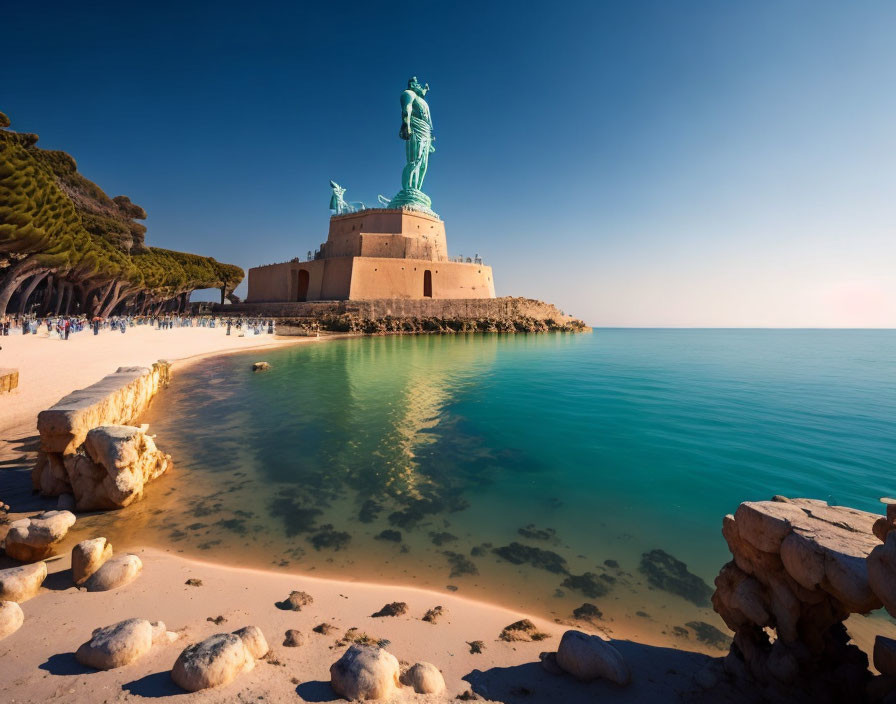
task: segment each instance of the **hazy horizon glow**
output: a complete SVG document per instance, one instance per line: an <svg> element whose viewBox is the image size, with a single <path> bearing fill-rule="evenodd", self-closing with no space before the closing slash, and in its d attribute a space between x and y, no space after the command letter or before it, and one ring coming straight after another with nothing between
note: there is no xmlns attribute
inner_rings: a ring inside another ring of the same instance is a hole
<svg viewBox="0 0 896 704"><path fill-rule="evenodd" d="M4 10L6 67L0 106L15 130L40 133L40 146L70 152L84 174L112 195L125 194L147 209L150 244L207 254L246 267L303 256L326 238L330 178L348 188L347 198L371 202L398 189L404 150L398 133L398 93L412 73L429 83L437 146L425 187L446 223L451 254L481 254L494 268L497 294L541 298L597 326L895 327L896 315L896 5L884 2L667 2L595 3L580 1L531 7L507 3L344 3L333 7L288 3L157 3L129 8L114 3L15 5Z"/></svg>

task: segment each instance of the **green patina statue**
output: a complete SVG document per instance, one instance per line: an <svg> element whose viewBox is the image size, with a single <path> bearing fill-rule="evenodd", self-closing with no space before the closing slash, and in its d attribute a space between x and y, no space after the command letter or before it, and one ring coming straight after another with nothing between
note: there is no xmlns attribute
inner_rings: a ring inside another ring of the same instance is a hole
<svg viewBox="0 0 896 704"><path fill-rule="evenodd" d="M402 175L402 190L388 203L390 208L409 207L435 215L431 209L431 199L421 190L428 166L429 154L435 152L432 121L428 105L424 98L429 89L428 84L421 85L415 76L408 81L408 88L401 93L402 122L399 135L406 143L406 163Z"/></svg>

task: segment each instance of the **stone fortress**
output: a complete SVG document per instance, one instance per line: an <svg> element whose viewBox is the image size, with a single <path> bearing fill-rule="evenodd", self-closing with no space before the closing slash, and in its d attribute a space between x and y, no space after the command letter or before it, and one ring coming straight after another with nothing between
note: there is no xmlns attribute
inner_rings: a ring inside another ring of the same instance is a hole
<svg viewBox="0 0 896 704"><path fill-rule="evenodd" d="M402 299L470 299L495 298L495 291L492 270L477 259L464 262L449 260L444 222L435 215L403 206L399 208L379 208L336 214L331 217L328 238L314 258L304 262L296 260L249 269L249 291L247 302Z"/></svg>
<svg viewBox="0 0 896 704"><path fill-rule="evenodd" d="M369 208L360 202L347 202L344 197L346 189L331 181L330 219L327 240L308 258L249 268L247 298L244 303L215 308L221 312L278 317L281 334L302 334L303 329L366 332L502 332L588 329L584 324L548 304L523 298L496 298L493 271L478 258L449 258L444 221L433 211L431 199L422 190L430 155L435 151L431 115L425 96L429 89L414 77L400 96L401 115L400 138L405 142L406 162L402 174L402 188L392 199L378 196L378 207Z"/></svg>
<svg viewBox="0 0 896 704"><path fill-rule="evenodd" d="M329 205L332 213L327 240L308 262L293 261L250 269L248 303L262 302L403 299L479 299L496 297L492 271L479 260L449 260L444 223L431 208L431 200L422 190L430 154L434 151L431 114L425 98L429 85L421 85L414 76L400 96L402 119L399 135L406 143L406 164L402 172L402 190L391 201L379 196L383 208L366 208L363 203L347 203L343 197L346 189L331 181L333 194Z"/></svg>

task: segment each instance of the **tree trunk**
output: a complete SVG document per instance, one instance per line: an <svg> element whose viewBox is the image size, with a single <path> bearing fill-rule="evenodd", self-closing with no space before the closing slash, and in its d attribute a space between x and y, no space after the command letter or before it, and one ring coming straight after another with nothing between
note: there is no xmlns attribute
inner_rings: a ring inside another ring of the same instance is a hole
<svg viewBox="0 0 896 704"><path fill-rule="evenodd" d="M116 281L111 280L100 293L92 309L91 314L95 315L99 315Z"/></svg>
<svg viewBox="0 0 896 704"><path fill-rule="evenodd" d="M51 304L54 287L54 278L52 274L47 278L47 285L42 303L40 309L40 315L45 316L49 310L50 304Z"/></svg>
<svg viewBox="0 0 896 704"><path fill-rule="evenodd" d="M0 287L0 315L5 315L7 307L11 298L21 283L33 273L38 264L35 260L26 258L22 260L8 270Z"/></svg>
<svg viewBox="0 0 896 704"><path fill-rule="evenodd" d="M60 280L57 285L57 289L56 302L54 308L53 315L59 315L61 310L63 297L66 289L66 282Z"/></svg>
<svg viewBox="0 0 896 704"><path fill-rule="evenodd" d="M220 305L224 305L225 301L226 291L226 286L222 286L221 288L221 292Z"/></svg>
<svg viewBox="0 0 896 704"><path fill-rule="evenodd" d="M116 281L111 296L111 297L99 315L104 318L109 317L109 316L122 297L120 293L123 283L122 281Z"/></svg>
<svg viewBox="0 0 896 704"><path fill-rule="evenodd" d="M26 313L27 303L33 292L40 282L49 275L49 271L43 271L34 275L34 277L22 294L21 297L19 309L19 314L22 315Z"/></svg>
<svg viewBox="0 0 896 704"><path fill-rule="evenodd" d="M63 308L63 315L68 316L70 312L72 301L74 294L74 284L70 282L65 284L66 293L65 298L65 302Z"/></svg>

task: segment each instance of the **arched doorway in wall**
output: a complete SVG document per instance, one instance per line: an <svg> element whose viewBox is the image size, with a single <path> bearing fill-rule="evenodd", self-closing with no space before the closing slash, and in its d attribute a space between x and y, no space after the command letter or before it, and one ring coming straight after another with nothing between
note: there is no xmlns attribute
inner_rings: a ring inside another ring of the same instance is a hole
<svg viewBox="0 0 896 704"><path fill-rule="evenodd" d="M304 269L300 269L298 272L297 301L306 301L307 299L310 276L308 271Z"/></svg>
<svg viewBox="0 0 896 704"><path fill-rule="evenodd" d="M430 270L424 270L423 289L423 297L432 297L432 274Z"/></svg>

